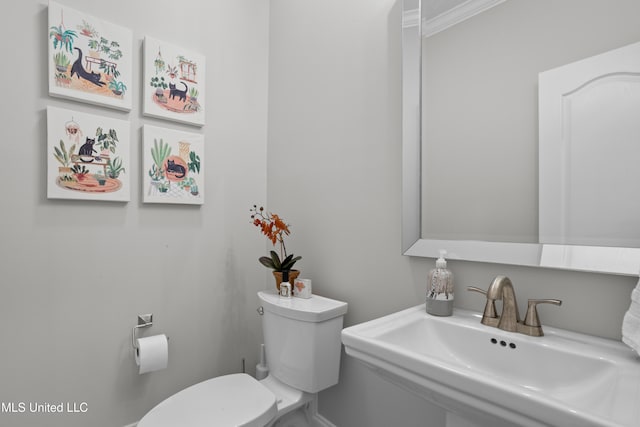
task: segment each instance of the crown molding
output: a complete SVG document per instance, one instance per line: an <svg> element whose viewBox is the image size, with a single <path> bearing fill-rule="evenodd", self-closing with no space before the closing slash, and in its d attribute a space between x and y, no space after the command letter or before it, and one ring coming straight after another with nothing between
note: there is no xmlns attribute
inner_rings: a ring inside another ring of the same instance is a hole
<svg viewBox="0 0 640 427"><path fill-rule="evenodd" d="M452 26L464 21L502 3L507 0L469 0L431 19L422 21L422 37L429 37Z"/></svg>
<svg viewBox="0 0 640 427"><path fill-rule="evenodd" d="M402 21L402 27L407 28L417 26L420 22L420 9L413 9L411 10L407 10L403 12Z"/></svg>

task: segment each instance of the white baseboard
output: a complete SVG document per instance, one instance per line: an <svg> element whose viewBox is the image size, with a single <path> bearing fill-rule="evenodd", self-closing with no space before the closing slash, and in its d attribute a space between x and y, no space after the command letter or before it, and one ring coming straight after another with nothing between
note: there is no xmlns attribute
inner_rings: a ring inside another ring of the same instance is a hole
<svg viewBox="0 0 640 427"><path fill-rule="evenodd" d="M312 418L312 422L314 427L337 427L332 423L321 415L317 413L315 413Z"/></svg>
<svg viewBox="0 0 640 427"><path fill-rule="evenodd" d="M137 422L136 422L134 423L133 423L123 426L124 427L135 427L137 426Z"/></svg>
<svg viewBox="0 0 640 427"><path fill-rule="evenodd" d="M318 395L316 394L313 399L310 403L309 411L311 416L311 425L314 427L338 427L318 413Z"/></svg>

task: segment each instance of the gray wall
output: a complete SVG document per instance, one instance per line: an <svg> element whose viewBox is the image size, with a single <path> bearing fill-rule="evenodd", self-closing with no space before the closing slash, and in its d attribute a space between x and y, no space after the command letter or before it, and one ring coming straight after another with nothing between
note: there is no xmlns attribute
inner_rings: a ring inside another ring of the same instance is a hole
<svg viewBox="0 0 640 427"><path fill-rule="evenodd" d="M349 302L346 325L358 323L423 302L427 274L434 261L429 259L410 259L400 255L401 124L401 45L400 40L401 2L397 0L374 0L303 2L296 0L272 0L270 15L268 194L270 208L277 211L293 224L289 248L305 258L299 263L302 275L313 279L314 292ZM456 306L480 311L484 305L481 298L464 290L469 285L486 287L497 274L507 274L514 282L520 303L528 298L543 297L564 299L563 307L541 307L540 315L544 324L619 339L622 318L629 304L629 295L637 278L456 261L449 264L456 279ZM320 394L320 412L338 426L443 426L444 416L441 412L388 383L346 356L343 361L340 385Z"/></svg>
<svg viewBox="0 0 640 427"><path fill-rule="evenodd" d="M249 223L249 205L266 200L266 161L268 18L268 2L247 0L125 1L93 2L66 0L63 4L132 29L134 38L134 109L129 113L49 97L46 83L48 32L46 0L23 0L5 7L4 27L11 36L0 47L6 65L2 70L2 164L0 168L3 202L0 230L0 402L53 403L88 402L87 414L0 414L0 425L15 427L120 427L134 422L160 400L184 387L209 377L241 370L241 358L246 357L248 366L255 366L261 332L255 293L266 286L266 271L256 261L267 245ZM111 203L47 200L46 193L46 106L50 105L131 120L131 202ZM202 129L141 117L141 66L142 40L145 34L201 52L207 58L207 125ZM204 133L206 146L206 202L202 207L141 204L141 125L148 124ZM131 331L139 314L153 312L156 324L144 334L167 333L170 337L168 370L138 376L131 347Z"/></svg>

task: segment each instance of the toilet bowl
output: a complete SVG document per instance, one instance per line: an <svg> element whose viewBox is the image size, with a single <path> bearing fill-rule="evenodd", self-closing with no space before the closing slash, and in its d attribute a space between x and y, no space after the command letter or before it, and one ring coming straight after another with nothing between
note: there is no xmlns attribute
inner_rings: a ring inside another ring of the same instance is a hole
<svg viewBox="0 0 640 427"><path fill-rule="evenodd" d="M340 334L347 307L346 303L315 295L308 299L280 297L275 291L264 291L258 293L262 308L262 320L269 375L260 381L244 373L232 374L213 378L191 386L169 397L148 412L138 423L136 427L192 427L229 426L252 427L279 426L278 420L283 420L282 427L295 424L284 421L285 417L294 420L304 416L294 412L315 399L316 393L338 383L341 347Z"/></svg>

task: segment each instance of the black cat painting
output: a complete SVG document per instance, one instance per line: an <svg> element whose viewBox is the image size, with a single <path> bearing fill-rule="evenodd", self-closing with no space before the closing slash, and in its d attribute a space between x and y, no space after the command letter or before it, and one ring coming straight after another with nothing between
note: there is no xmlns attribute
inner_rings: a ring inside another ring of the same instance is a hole
<svg viewBox="0 0 640 427"><path fill-rule="evenodd" d="M98 153L94 148L95 140L87 137L85 142L79 149L78 155L81 156L81 161L88 163L93 161L93 153ZM91 157L91 160L86 158Z"/></svg>
<svg viewBox="0 0 640 427"><path fill-rule="evenodd" d="M100 81L101 77L101 73L89 72L87 71L82 64L82 60L83 56L82 50L77 47L73 48L78 51L78 58L74 62L71 68L71 78L75 75L80 79L81 78L100 87L106 84L104 82Z"/></svg>
<svg viewBox="0 0 640 427"><path fill-rule="evenodd" d="M185 90L177 89L176 84L170 83L169 84L170 94L169 98L173 99L177 96L180 101L186 101L188 86L183 82L178 82L185 86Z"/></svg>
<svg viewBox="0 0 640 427"><path fill-rule="evenodd" d="M172 174L177 178L181 178L185 177L186 173L185 167L179 164L176 164L174 160L167 160L167 168L166 172Z"/></svg>

